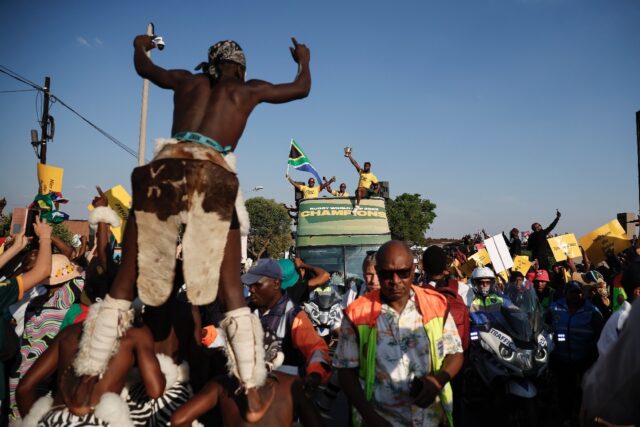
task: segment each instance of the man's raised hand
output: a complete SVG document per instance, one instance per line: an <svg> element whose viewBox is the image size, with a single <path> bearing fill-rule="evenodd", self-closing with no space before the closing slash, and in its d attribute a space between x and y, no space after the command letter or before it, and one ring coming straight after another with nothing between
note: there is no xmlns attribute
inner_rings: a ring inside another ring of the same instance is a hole
<svg viewBox="0 0 640 427"><path fill-rule="evenodd" d="M108 199L99 186L96 186L96 189L99 195L94 198L92 202L93 207L103 207L108 206Z"/></svg>
<svg viewBox="0 0 640 427"><path fill-rule="evenodd" d="M140 35L136 36L133 43L135 49L136 48L142 48L146 51L148 51L156 47L155 43L153 43L154 36L150 36L145 34L146 35Z"/></svg>
<svg viewBox="0 0 640 427"><path fill-rule="evenodd" d="M304 63L308 63L310 59L310 50L303 44L299 44L293 36L291 39L294 47L289 47L293 58L296 63L300 64Z"/></svg>
<svg viewBox="0 0 640 427"><path fill-rule="evenodd" d="M47 223L46 220L41 220L39 215L35 217L34 226L34 231L40 240L50 240L52 232L52 226Z"/></svg>

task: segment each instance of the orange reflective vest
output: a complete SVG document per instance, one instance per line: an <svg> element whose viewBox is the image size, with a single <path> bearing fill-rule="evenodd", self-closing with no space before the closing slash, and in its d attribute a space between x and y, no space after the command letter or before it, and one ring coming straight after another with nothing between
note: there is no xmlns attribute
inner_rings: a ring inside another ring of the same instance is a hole
<svg viewBox="0 0 640 427"><path fill-rule="evenodd" d="M359 298L347 307L346 314L355 326L358 333L359 345L359 375L365 385L365 395L368 401L372 399L375 380L377 335L377 320L381 312L382 306L379 290L375 290ZM445 297L434 290L412 286L414 292L416 307L422 316L424 326L429 342L432 375L436 373L441 369L445 357L444 350L443 334L445 319L448 312L448 305ZM452 414L453 400L451 386L447 382L440 392L440 399L446 414L450 426L453 426Z"/></svg>

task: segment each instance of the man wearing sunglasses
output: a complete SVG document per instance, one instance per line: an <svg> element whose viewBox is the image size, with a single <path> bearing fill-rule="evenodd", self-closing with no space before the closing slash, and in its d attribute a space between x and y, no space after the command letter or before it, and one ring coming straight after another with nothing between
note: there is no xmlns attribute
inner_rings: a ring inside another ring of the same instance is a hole
<svg viewBox="0 0 640 427"><path fill-rule="evenodd" d="M455 322L447 313L447 300L434 290L412 286L415 267L412 252L403 241L389 241L380 248L376 256L376 269L381 289L372 291L359 298L348 307L341 326L340 339L335 353L334 364L344 391L354 408L354 425L397 426L438 426L445 416L451 425L452 397L449 382L460 370L463 360L463 350Z"/></svg>

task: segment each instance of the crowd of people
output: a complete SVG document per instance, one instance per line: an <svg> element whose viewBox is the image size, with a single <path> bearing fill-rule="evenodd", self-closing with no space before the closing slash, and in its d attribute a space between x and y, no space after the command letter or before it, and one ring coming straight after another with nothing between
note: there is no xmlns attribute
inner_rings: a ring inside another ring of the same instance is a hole
<svg viewBox="0 0 640 427"><path fill-rule="evenodd" d="M257 425L364 425L373 426L508 425L510 418L493 411L493 393L473 389L472 361L478 332L471 327L493 314L520 310L528 290L535 295L529 306L539 307L555 345L549 354L552 424L575 425L637 424L640 420L637 399L639 303L630 304L640 293L640 251L637 244L595 266L584 255L581 264L551 262L546 237L561 216L545 229L535 222L527 245L533 265L526 274L514 272L504 281L487 265L478 265L467 278L459 269L460 260L472 255L458 249L452 254L434 245L418 257L404 241L391 240L365 257L359 279L324 270L301 259L262 259L241 273L240 236L248 232L247 215L238 190L233 152L251 112L260 103L283 103L306 97L310 90L309 49L292 38L291 54L299 69L293 82L277 85L257 80L245 81L246 61L240 45L227 39L212 46L200 74L157 67L145 53L155 47L153 36L141 35L134 39L134 65L139 75L174 92L173 138L160 147L152 162L132 171L133 202L124 231L120 263L113 261L114 240L110 228L121 225L100 189L88 221L96 228L92 239L72 246L54 235L43 210L34 222L34 236L17 233L4 243L0 257L0 301L2 305L0 384L2 422L12 426ZM341 316L329 335L321 336L305 303L321 296L330 286L340 286ZM368 161L363 168L345 151L360 176L353 213L357 213L361 199L378 190ZM342 390L353 411L343 418L327 421L333 400ZM508 240L512 252L524 253L515 228ZM471 411L473 397L489 397L479 414ZM507 340L499 333L501 355L513 356ZM331 179L308 194L316 198L321 187L330 189Z"/></svg>
<svg viewBox="0 0 640 427"><path fill-rule="evenodd" d="M353 410L348 419L336 420L343 425L484 425L501 425L499 416L475 413L472 402L483 392L470 383L470 314L481 312L489 315L523 307L521 299L530 290L540 314L554 341L547 372L536 380L547 395L537 403L548 411L545 425L579 425L581 415L583 425L606 425L637 413L628 396L630 386L620 379L621 392L608 375L620 364L610 355L627 358L629 349L620 348L632 317L632 303L640 294L640 251L635 246L594 266L584 252L580 265L570 259L542 270L537 257L526 275L514 270L506 281L489 266L479 266L466 278L455 265L459 253L433 245L418 255L403 242L391 240L364 259L361 275L340 290L344 315L329 337L321 337L304 306L318 290L336 285L333 274L299 259L260 259L240 276L247 302L264 334L262 350L254 356L264 361L265 386L275 395L257 421L258 425L289 425L296 420L304 425L323 425L329 417L333 400L341 389ZM83 352L87 323L93 323L121 266L113 261L113 240L109 226L119 224L103 193L94 199L90 222L97 228L86 252L81 253L54 236L51 225L37 218L32 239L20 234L12 237L0 257L3 308L2 411L10 425L94 425L189 425L199 419L207 425L246 422L247 397L236 393L241 386L237 372L230 376L226 361L234 355L229 336L238 330L226 328L224 300L200 306L190 303L179 264L169 300L157 307L136 303L137 310L127 310L124 329L103 375L85 381L73 371L77 356ZM611 393L607 405L594 397L604 374ZM493 386L487 395L501 392ZM633 365L623 374L633 375Z"/></svg>

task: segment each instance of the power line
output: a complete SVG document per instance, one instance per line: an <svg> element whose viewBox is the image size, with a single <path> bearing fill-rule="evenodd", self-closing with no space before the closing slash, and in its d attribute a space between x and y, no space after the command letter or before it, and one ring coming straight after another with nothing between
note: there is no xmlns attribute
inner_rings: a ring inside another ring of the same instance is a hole
<svg viewBox="0 0 640 427"><path fill-rule="evenodd" d="M115 144L137 159L139 155L135 151L105 131L86 118L59 98L54 95L51 95L51 103L57 102L69 110L96 130ZM38 107L37 99L45 89L24 77L4 66L0 65L0 72L5 74L33 88L27 91L36 90L39 92L36 98L36 112ZM36 121L40 122L39 117Z"/></svg>
<svg viewBox="0 0 640 427"><path fill-rule="evenodd" d="M31 81L15 72L4 66L0 65L0 72L4 73L17 80L32 87L33 88L41 91L45 89L44 88Z"/></svg>
<svg viewBox="0 0 640 427"><path fill-rule="evenodd" d="M22 90L2 90L1 89L0 94L12 93L25 92L31 92L39 90L37 89L24 89Z"/></svg>
<svg viewBox="0 0 640 427"><path fill-rule="evenodd" d="M51 96L53 102L59 103L65 107L96 130L114 143L118 146L137 159L137 152L132 149L99 127L86 118L55 95Z"/></svg>

